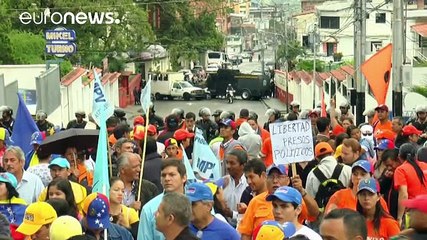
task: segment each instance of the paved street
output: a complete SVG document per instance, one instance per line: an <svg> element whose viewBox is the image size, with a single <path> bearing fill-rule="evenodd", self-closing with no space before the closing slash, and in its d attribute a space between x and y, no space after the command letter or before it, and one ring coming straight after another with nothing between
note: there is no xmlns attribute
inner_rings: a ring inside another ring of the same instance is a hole
<svg viewBox="0 0 427 240"><path fill-rule="evenodd" d="M267 109L266 105L275 108L284 109L284 105L280 103L275 99L267 99L260 101L247 101L239 99L236 99L233 104L228 104L226 99L213 99L212 100L190 101L178 100L166 101L155 101L155 107L156 113L162 117L166 117L171 111L174 107L179 107L185 110L185 112L191 111L195 113L197 118L199 109L203 107L209 107L213 113L217 109L221 109L225 111L229 111L230 110L235 112L237 118L239 113L240 109L245 108L258 113L259 117L259 123L262 125L267 119L264 114ZM138 113L140 106L130 106L125 109L129 123L132 123L133 119Z"/></svg>

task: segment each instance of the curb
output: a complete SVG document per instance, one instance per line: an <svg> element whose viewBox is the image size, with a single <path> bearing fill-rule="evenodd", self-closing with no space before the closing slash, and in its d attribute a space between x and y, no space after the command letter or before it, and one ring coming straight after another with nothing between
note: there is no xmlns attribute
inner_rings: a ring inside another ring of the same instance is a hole
<svg viewBox="0 0 427 240"><path fill-rule="evenodd" d="M270 109L271 108L269 104L267 104L265 100L262 98L260 100L263 105L268 109Z"/></svg>

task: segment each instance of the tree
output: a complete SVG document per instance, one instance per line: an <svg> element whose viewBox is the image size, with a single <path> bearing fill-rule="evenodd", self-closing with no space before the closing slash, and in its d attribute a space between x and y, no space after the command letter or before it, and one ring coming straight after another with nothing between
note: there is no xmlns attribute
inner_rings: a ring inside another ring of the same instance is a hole
<svg viewBox="0 0 427 240"><path fill-rule="evenodd" d="M296 65L296 69L299 70L309 71L309 72L313 71L314 67L314 61L312 60L300 60ZM316 61L316 72L323 72L325 69L325 64L323 61L317 60Z"/></svg>
<svg viewBox="0 0 427 240"><path fill-rule="evenodd" d="M298 41L294 40L294 41L287 42L287 41L283 42L278 48L278 50L277 55L278 59L283 59L287 61L289 71L293 70L295 68L296 62L296 58L299 56L304 56L305 54L305 50L300 44Z"/></svg>

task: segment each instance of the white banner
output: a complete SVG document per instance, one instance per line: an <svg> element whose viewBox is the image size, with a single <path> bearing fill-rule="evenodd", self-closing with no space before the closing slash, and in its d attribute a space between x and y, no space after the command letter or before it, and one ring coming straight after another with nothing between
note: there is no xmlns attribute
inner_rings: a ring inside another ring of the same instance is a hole
<svg viewBox="0 0 427 240"><path fill-rule="evenodd" d="M314 150L313 143L312 128L310 120L297 120L293 121L288 121L276 123L271 123L269 126L272 146L273 160L275 164L287 164L308 161L312 160L314 157Z"/></svg>
<svg viewBox="0 0 427 240"><path fill-rule="evenodd" d="M204 180L211 179L215 180L221 178L220 167L220 163L212 151L205 139L204 139L202 130L196 128L195 135L193 153L193 169L199 179Z"/></svg>

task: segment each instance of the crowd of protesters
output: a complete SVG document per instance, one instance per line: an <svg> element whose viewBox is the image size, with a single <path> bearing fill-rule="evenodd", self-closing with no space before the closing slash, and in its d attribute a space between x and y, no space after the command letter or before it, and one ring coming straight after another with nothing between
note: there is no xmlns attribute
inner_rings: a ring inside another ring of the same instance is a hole
<svg viewBox="0 0 427 240"><path fill-rule="evenodd" d="M242 108L237 117L233 112L203 108L197 114L178 108L172 109L170 115L163 118L155 114L154 106L150 107L147 130L145 126L146 116L137 116L130 127L122 117L113 116L107 122L111 160L110 187L108 194L92 193L95 156L93 149L81 150L69 145L61 155L46 153L40 146L47 135L56 134L46 122L47 114L37 116L39 131L33 134L29 143L34 148L26 154L10 140L13 130L13 109L4 108L0 122L0 239L117 239L139 239L144 240L171 239L244 239L367 239L371 240L390 239L427 239L427 104L416 107L416 118L407 120L399 116L389 119L389 107L383 104L364 112L367 122L356 125L348 103L341 103L338 108L332 100L326 116L322 116L321 109L301 110L298 102L292 102L289 114L283 115L278 109L268 109L265 114L269 121L263 124L258 122L258 114ZM296 164L293 172L291 165L275 164L268 124L307 118L312 125L314 158ZM196 128L200 129L221 166L222 178L189 182L187 176L189 169L182 163L185 155L192 161ZM85 113L79 112L67 128L86 128Z"/></svg>

